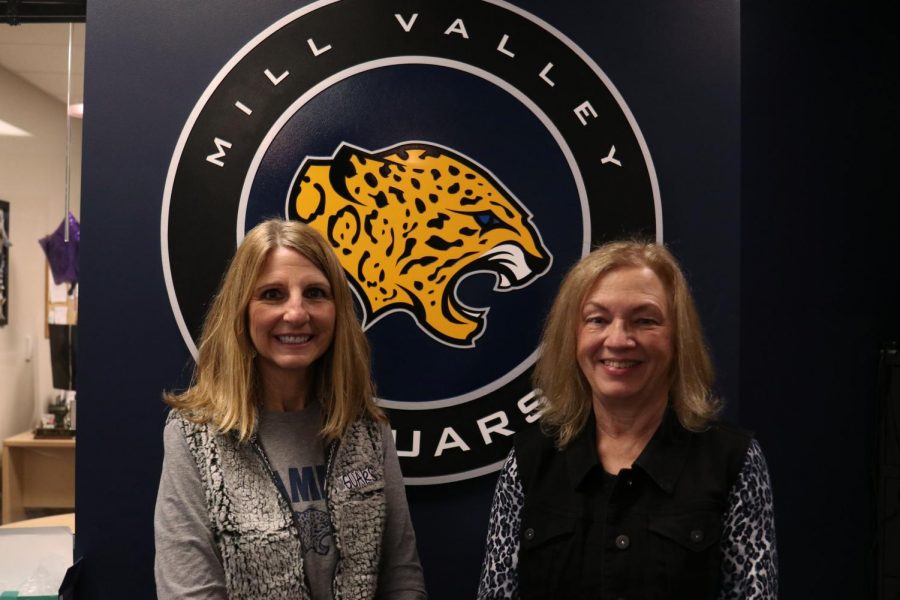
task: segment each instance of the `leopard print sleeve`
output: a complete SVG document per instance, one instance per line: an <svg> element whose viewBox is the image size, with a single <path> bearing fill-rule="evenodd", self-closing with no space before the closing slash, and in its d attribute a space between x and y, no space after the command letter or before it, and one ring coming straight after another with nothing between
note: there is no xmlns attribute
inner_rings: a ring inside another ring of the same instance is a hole
<svg viewBox="0 0 900 600"><path fill-rule="evenodd" d="M524 491L518 476L516 456L513 448L508 456L497 482L491 508L485 555L482 568L477 598L481 600L515 600L519 599L517 569L519 546L519 534L521 519L521 513L524 503Z"/></svg>
<svg viewBox="0 0 900 600"><path fill-rule="evenodd" d="M730 493L728 510L725 517L722 541L722 589L718 600L777 600L777 559L772 491L767 466L761 450L756 440L751 440L743 467Z"/></svg>

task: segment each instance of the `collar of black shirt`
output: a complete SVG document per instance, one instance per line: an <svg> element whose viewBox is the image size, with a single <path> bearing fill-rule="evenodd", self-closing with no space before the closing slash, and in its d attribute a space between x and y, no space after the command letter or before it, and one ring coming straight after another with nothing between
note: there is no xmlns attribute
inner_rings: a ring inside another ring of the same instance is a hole
<svg viewBox="0 0 900 600"><path fill-rule="evenodd" d="M679 422L671 407L666 412L662 422L646 446L633 465L633 470L642 472L660 488L668 494L672 493L684 465L689 447L691 435ZM602 474L602 468L596 450L596 430L594 416L591 414L584 428L565 450L570 480L577 488L581 487L587 477L595 470Z"/></svg>

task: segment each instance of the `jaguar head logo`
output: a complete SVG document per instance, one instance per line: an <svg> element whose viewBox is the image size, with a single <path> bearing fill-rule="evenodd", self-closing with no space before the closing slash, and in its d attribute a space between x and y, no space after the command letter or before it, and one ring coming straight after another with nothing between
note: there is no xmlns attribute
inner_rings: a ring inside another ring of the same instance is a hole
<svg viewBox="0 0 900 600"><path fill-rule="evenodd" d="M310 224L330 242L363 303L364 326L397 309L411 314L421 329L434 338L450 346L471 347L484 330L488 309L465 306L458 298L455 291L462 278L474 273L493 273L496 279L494 289L502 292L522 288L547 271L553 261L532 221L532 215L491 173L467 157L443 147L421 142L408 142L373 153L342 143L331 158L305 158L295 178L287 209L288 216Z"/></svg>

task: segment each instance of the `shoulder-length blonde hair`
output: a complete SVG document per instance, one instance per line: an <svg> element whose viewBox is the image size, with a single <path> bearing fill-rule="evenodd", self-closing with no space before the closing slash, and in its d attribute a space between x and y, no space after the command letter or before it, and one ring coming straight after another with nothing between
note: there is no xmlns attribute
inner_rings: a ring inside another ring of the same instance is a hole
<svg viewBox="0 0 900 600"><path fill-rule="evenodd" d="M541 354L534 369L533 381L544 397L542 427L555 438L559 448L567 446L586 424L592 407L590 386L580 368L576 356L577 332L585 297L600 278L620 267L647 266L659 277L667 293L668 312L673 326L673 357L670 376L669 401L682 425L693 431L702 430L719 412L721 403L710 395L714 372L695 305L686 280L676 260L663 245L641 241L616 241L602 245L580 260L567 274L554 301L544 327Z"/></svg>
<svg viewBox="0 0 900 600"><path fill-rule="evenodd" d="M205 319L191 386L181 394L167 393L163 397L172 408L182 409L193 421L209 423L220 433L233 431L244 441L255 432L260 402L261 384L254 360L256 353L249 336L247 311L254 286L270 252L276 248L292 249L308 259L325 275L331 287L335 310L335 330L331 346L314 364L314 377L310 392L322 402L325 419L321 435L327 439L340 438L354 420L366 415L379 421L384 419L383 411L374 404L374 387L371 379L369 345L354 312L351 293L343 269L336 256L319 234L307 225L297 222L272 219L260 223L247 234L233 258Z"/></svg>

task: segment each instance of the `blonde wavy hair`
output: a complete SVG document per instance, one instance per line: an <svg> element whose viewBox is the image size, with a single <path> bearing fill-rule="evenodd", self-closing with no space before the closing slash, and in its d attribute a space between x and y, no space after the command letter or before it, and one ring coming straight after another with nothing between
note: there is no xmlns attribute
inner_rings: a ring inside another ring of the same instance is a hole
<svg viewBox="0 0 900 600"><path fill-rule="evenodd" d="M578 324L586 296L600 278L614 270L625 267L648 266L660 279L667 293L668 312L673 326L673 357L670 376L669 401L681 424L689 430L700 431L719 414L721 403L710 394L714 371L694 302L686 280L676 260L664 246L655 243L631 240L610 242L599 247L576 263L567 274L553 303L544 327L541 354L533 373L533 383L545 397L541 425L547 433L555 438L558 447L565 448L585 426L592 408L592 390L578 364L576 353Z"/></svg>
<svg viewBox="0 0 900 600"><path fill-rule="evenodd" d="M182 393L165 392L164 399L172 408L183 410L188 419L210 424L220 433L233 432L245 441L256 431L261 384L254 360L256 353L248 332L248 307L254 286L269 254L275 248L290 248L308 259L325 275L331 287L335 310L335 329L331 347L315 362L310 397L321 399L325 420L321 434L326 439L339 439L354 421L364 416L383 422L385 414L374 404L374 387L371 379L369 345L354 312L351 292L342 267L331 249L316 231L303 223L273 219L262 222L251 230L237 249L206 317L198 349L198 356L190 387Z"/></svg>

